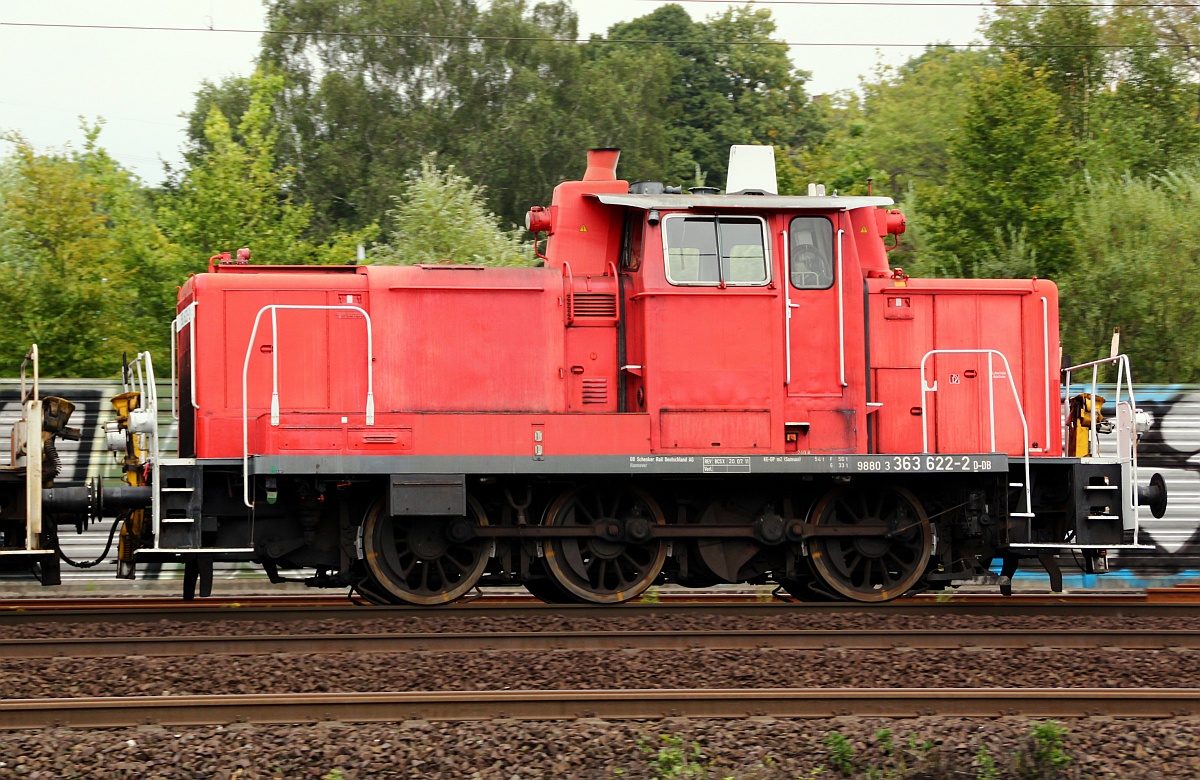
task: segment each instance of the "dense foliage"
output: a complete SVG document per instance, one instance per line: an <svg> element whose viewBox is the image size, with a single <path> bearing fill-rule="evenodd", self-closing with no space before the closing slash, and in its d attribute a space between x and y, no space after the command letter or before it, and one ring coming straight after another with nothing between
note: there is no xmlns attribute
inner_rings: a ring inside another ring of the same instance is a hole
<svg viewBox="0 0 1200 780"><path fill-rule="evenodd" d="M533 249L517 226L529 205L546 202L555 183L579 175L588 147L620 146L623 177L723 186L730 143L775 145L783 192L797 192L813 180L845 194L875 190L901 200L911 227L893 261L913 273L962 276L1049 276L1060 283L1065 347L1079 361L1105 354L1111 327L1121 327L1142 381L1200 381L1200 291L1193 291L1200 252L1195 206L1200 195L1200 1L1155 5L997 0L983 28L989 46L971 49L932 46L897 68L881 68L852 92L810 98L807 73L794 68L767 8L745 6L700 19L670 4L581 42L570 0L377 0L268 0L268 33L254 74L199 86L188 124L185 166L153 190L120 168L101 148L98 126L87 128L83 150L37 150L20 140L0 170L0 371L11 373L30 340L41 342L49 374L112 374L122 351L166 349L174 286L214 253L251 245L257 262L350 263L362 245L370 262L532 263Z"/></svg>
<svg viewBox="0 0 1200 780"><path fill-rule="evenodd" d="M421 162L420 169L411 172L400 185L392 209L386 214L392 230L385 241L373 249L373 262L380 264L466 263L489 266L530 265L535 257L532 243L523 241L524 230L504 228L496 216L485 210L483 189L450 167L443 171L436 166L436 157L432 155Z"/></svg>
<svg viewBox="0 0 1200 780"><path fill-rule="evenodd" d="M42 373L51 376L106 376L118 370L121 353L149 349L162 356L169 348L167 333L175 298L171 280L183 277L178 252L157 226L147 192L96 144L100 127L90 127L82 150L48 154L39 153L20 137L13 137L17 150L0 171L0 347L5 373L15 374L31 342L39 342Z"/></svg>

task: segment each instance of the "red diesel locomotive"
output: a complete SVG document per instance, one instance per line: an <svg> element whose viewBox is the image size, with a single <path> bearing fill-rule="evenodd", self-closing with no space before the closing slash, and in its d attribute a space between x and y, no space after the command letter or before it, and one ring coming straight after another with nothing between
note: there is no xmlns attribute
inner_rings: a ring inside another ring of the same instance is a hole
<svg viewBox="0 0 1200 780"><path fill-rule="evenodd" d="M1059 584L1055 554L1073 550L1089 571L1105 571L1107 551L1139 546L1137 505L1148 504L1161 516L1166 498L1160 477L1138 488L1136 452L1139 421L1124 356L1111 358L1119 373L1115 421L1102 420L1094 389L1063 407L1056 288L1050 281L914 279L888 265L887 240L905 229L889 198L777 194L770 147L733 147L727 194L700 187L687 192L616 179L616 150L592 151L583 180L560 183L549 207L530 210L528 228L549 235L541 267L408 266L267 266L219 262L183 285L174 329L180 457L154 460L147 443L157 432L131 425L118 446L147 451L149 511L122 527L122 559L185 561L185 595L210 592L213 560L257 561L276 582L286 569L315 569L310 585L351 587L378 603L441 604L486 585L521 583L545 601L612 603L635 598L652 584L777 583L799 598L885 601L909 591L991 579L1005 588L1021 559L1039 558ZM70 501L47 491L48 511L67 512ZM99 514L97 497L73 511ZM1116 441L1103 453L1100 434L1111 430Z"/></svg>

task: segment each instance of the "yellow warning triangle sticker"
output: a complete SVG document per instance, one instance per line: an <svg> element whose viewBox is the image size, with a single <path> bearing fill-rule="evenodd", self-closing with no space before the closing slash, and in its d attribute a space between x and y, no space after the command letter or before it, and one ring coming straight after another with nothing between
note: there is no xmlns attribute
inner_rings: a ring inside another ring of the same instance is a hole
<svg viewBox="0 0 1200 780"><path fill-rule="evenodd" d="M579 232L584 233L588 232L586 226L587 225L581 225Z"/></svg>
<svg viewBox="0 0 1200 780"><path fill-rule="evenodd" d="M868 233L868 230L866 226L865 225L861 228L860 233Z"/></svg>

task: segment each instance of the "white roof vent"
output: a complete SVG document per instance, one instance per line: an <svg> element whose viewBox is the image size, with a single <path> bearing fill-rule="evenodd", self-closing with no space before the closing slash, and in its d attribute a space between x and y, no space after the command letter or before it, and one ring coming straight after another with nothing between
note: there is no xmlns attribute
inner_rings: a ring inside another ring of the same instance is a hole
<svg viewBox="0 0 1200 780"><path fill-rule="evenodd" d="M725 189L727 194L778 194L774 150L773 146L747 145L732 145L730 151L727 185Z"/></svg>

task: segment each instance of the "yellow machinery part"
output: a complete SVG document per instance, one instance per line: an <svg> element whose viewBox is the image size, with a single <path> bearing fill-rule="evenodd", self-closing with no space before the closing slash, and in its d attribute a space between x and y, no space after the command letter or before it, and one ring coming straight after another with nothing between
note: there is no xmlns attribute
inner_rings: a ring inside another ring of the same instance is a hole
<svg viewBox="0 0 1200 780"><path fill-rule="evenodd" d="M1071 398L1070 403L1070 417L1068 425L1068 437L1067 456L1072 457L1087 457L1091 455L1089 431L1105 419L1100 411L1107 400L1102 397L1084 393ZM1096 406L1093 410L1093 398Z"/></svg>
<svg viewBox="0 0 1200 780"><path fill-rule="evenodd" d="M146 511L140 509L127 512L120 530L118 552L118 578L134 579L136 550L143 546L150 533ZM130 432L123 462L124 480L130 486L142 486L146 484L144 465L139 458L141 447L140 436ZM131 411L138 408L140 401L140 393L130 392L114 396L111 402L116 412L120 429L128 431L129 416Z"/></svg>

